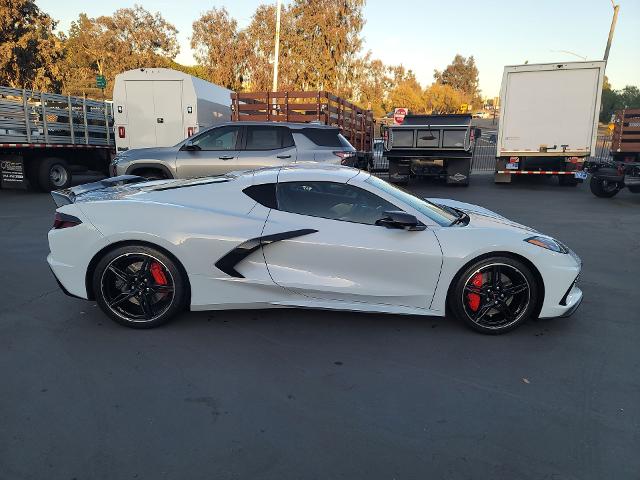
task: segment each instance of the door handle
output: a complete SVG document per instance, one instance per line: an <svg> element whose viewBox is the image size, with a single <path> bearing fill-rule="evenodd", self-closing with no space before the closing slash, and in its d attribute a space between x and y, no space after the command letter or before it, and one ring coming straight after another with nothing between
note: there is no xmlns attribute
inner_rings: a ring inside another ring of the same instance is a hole
<svg viewBox="0 0 640 480"><path fill-rule="evenodd" d="M277 155L277 158L280 159L286 159L291 158L291 157L290 153L289 155Z"/></svg>
<svg viewBox="0 0 640 480"><path fill-rule="evenodd" d="M234 158L234 156L220 156L219 159L224 160L230 160Z"/></svg>

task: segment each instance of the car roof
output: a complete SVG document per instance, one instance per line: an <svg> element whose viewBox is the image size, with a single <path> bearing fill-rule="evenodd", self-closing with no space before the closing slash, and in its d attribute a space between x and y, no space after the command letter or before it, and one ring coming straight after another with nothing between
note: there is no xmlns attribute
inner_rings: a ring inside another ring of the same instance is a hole
<svg viewBox="0 0 640 480"><path fill-rule="evenodd" d="M284 126L293 129L299 129L310 128L319 129L338 130L340 127L312 122L308 123L288 122L253 121L229 121L216 124L209 128L231 125L244 125L267 126Z"/></svg>
<svg viewBox="0 0 640 480"><path fill-rule="evenodd" d="M368 173L354 168L337 165L325 165L308 163L295 165L263 168L251 171L243 172L235 175L241 176L252 175L252 184L259 184L279 182L302 181L329 181L341 183L345 183L352 179L361 173L368 176Z"/></svg>

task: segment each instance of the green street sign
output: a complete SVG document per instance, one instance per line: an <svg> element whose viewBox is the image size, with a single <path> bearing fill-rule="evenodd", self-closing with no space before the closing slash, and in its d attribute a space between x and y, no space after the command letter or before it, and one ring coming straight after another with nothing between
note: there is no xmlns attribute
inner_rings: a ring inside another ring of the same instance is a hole
<svg viewBox="0 0 640 480"><path fill-rule="evenodd" d="M105 89L107 83L106 79L104 75L97 75L96 78L96 84L97 88Z"/></svg>

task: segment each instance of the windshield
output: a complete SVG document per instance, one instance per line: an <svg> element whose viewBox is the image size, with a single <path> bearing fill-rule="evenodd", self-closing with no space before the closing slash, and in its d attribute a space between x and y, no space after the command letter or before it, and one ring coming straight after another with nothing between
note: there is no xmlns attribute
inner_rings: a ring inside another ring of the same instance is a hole
<svg viewBox="0 0 640 480"><path fill-rule="evenodd" d="M424 199L416 196L412 193L389 183L372 175L365 181L404 203L409 205L442 226L448 226L458 217L439 206Z"/></svg>

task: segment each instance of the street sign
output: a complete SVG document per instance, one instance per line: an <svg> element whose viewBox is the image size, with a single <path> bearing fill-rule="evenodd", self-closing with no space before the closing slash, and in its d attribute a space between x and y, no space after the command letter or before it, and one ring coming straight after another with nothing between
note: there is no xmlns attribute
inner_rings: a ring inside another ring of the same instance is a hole
<svg viewBox="0 0 640 480"><path fill-rule="evenodd" d="M106 79L104 75L97 75L96 78L96 84L97 88L105 89L107 83Z"/></svg>
<svg viewBox="0 0 640 480"><path fill-rule="evenodd" d="M409 109L400 107L401 108L395 108L394 112L394 116L393 116L395 125L396 124L402 124L404 120L404 117L408 114L408 110Z"/></svg>

